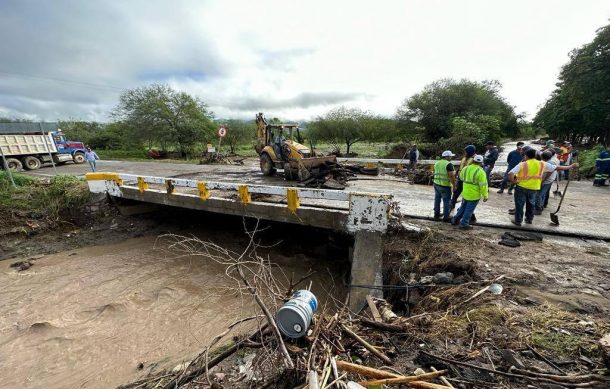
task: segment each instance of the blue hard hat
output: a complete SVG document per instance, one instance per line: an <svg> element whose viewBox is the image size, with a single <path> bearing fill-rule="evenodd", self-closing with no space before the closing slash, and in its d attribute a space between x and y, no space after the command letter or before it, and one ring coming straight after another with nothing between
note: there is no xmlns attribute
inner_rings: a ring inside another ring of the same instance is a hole
<svg viewBox="0 0 610 389"><path fill-rule="evenodd" d="M473 156L476 152L476 147L473 145L469 145L464 148L464 152L465 152L467 156Z"/></svg>

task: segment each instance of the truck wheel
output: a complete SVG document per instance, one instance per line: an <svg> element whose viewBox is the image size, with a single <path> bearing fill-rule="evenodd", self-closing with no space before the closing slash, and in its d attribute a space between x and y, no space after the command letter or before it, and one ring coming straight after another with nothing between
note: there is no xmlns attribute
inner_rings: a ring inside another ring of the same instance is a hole
<svg viewBox="0 0 610 389"><path fill-rule="evenodd" d="M78 152L74 154L73 159L74 163L79 164L81 164L85 162L85 157L83 153Z"/></svg>
<svg viewBox="0 0 610 389"><path fill-rule="evenodd" d="M9 169L16 171L21 171L23 168L22 162L17 159L13 158L12 158L6 158L6 162L8 166Z"/></svg>
<svg viewBox="0 0 610 389"><path fill-rule="evenodd" d="M263 175L270 176L274 174L275 173L275 169L273 165L273 163L269 155L265 153L261 155L260 162L260 167L263 174Z"/></svg>
<svg viewBox="0 0 610 389"><path fill-rule="evenodd" d="M28 170L34 170L39 169L41 165L41 161L37 158L32 156L28 156L23 159L23 166Z"/></svg>

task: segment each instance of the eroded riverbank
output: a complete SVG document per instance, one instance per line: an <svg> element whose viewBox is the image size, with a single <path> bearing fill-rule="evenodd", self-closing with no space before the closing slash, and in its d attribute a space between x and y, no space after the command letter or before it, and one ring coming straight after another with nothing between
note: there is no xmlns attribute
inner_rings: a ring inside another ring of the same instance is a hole
<svg viewBox="0 0 610 389"><path fill-rule="evenodd" d="M108 245L91 246L44 256L35 260L35 266L21 273L9 267L11 261L0 261L0 280L2 299L0 306L0 356L0 374L6 387L56 388L75 387L98 388L112 387L137 378L147 371L173 367L200 352L213 337L224 330L228 324L252 311L252 299L235 292L234 283L226 278L223 266L192 257L178 257L156 240L156 236L146 236ZM278 246L264 250L266 255L288 275L293 274L296 280L313 268L317 270L313 290L323 302L329 294L336 298L341 298L346 293L341 281L341 265L335 260L330 260L323 247L314 252L314 248L297 254L289 239L282 244L279 238L268 238ZM221 228L216 231L194 230L179 233L192 233L239 252L247 242L238 228L231 234ZM142 362L143 370L137 369Z"/></svg>

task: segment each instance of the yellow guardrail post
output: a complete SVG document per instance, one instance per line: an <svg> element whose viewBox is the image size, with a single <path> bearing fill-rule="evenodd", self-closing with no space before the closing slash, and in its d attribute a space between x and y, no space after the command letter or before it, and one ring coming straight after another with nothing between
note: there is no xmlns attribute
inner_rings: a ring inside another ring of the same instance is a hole
<svg viewBox="0 0 610 389"><path fill-rule="evenodd" d="M199 196L202 200L206 200L210 197L210 193L205 182L199 181L198 180L197 187L199 191Z"/></svg>
<svg viewBox="0 0 610 389"><path fill-rule="evenodd" d="M243 204L247 204L251 202L251 198L250 194L246 185L240 185L239 187L238 185L238 190L240 198Z"/></svg>
<svg viewBox="0 0 610 389"><path fill-rule="evenodd" d="M300 206L300 202L297 189L295 188L288 188L287 191L287 200L288 208L291 212L296 213L296 211L299 207Z"/></svg>
<svg viewBox="0 0 610 389"><path fill-rule="evenodd" d="M137 179L138 183L138 187L140 192L141 193L145 192L148 188L149 187L147 183L145 182L144 177L138 177Z"/></svg>
<svg viewBox="0 0 610 389"><path fill-rule="evenodd" d="M119 186L123 185L123 181L120 177L118 173L102 172L97 172L93 173L86 173L84 178L88 181L113 181Z"/></svg>

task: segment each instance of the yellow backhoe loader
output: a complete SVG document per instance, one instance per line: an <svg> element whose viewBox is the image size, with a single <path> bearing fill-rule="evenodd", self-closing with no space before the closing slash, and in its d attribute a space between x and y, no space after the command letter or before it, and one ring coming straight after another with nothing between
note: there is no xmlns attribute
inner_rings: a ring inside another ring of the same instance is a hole
<svg viewBox="0 0 610 389"><path fill-rule="evenodd" d="M315 157L309 148L297 142L301 138L298 125L293 123L287 124L268 124L262 112L256 115L257 144L255 148L260 157L260 165L262 173L269 176L274 174L279 169L283 170L286 180L298 179L302 181L308 178L312 169L322 166L329 162L336 163L336 156Z"/></svg>

